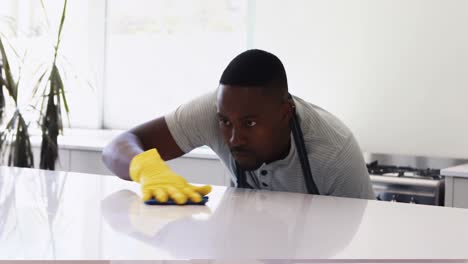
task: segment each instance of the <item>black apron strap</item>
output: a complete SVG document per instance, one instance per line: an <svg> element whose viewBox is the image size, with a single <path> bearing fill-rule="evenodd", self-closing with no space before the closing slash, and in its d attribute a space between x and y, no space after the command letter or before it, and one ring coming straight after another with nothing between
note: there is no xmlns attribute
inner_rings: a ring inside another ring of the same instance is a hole
<svg viewBox="0 0 468 264"><path fill-rule="evenodd" d="M240 188L244 188L253 189L252 186L251 186L247 183L245 170L244 170L236 163L235 162L236 169L237 187Z"/></svg>
<svg viewBox="0 0 468 264"><path fill-rule="evenodd" d="M293 118L291 123L291 127L296 148L300 161L307 190L309 194L319 194L318 189L313 179L306 148L304 142L303 135L296 113L294 113Z"/></svg>

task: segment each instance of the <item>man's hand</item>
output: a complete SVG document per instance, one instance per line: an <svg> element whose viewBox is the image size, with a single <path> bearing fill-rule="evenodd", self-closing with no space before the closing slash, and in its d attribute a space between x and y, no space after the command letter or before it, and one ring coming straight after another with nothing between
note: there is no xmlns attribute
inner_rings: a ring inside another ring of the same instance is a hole
<svg viewBox="0 0 468 264"><path fill-rule="evenodd" d="M159 202L164 203L170 198L178 204L186 204L189 198L193 202L197 203L201 201L203 196L207 194L211 191L211 186L207 185L203 186L195 186L190 184L182 177L173 172L169 167L162 159L156 149L153 148L137 155L131 160L129 173L132 180L141 184L143 198L143 202L149 200L153 197Z"/></svg>

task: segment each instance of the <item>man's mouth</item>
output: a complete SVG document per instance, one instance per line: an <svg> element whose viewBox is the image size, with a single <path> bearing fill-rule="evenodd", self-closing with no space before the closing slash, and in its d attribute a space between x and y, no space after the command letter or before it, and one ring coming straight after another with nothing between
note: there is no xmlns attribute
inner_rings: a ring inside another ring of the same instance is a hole
<svg viewBox="0 0 468 264"><path fill-rule="evenodd" d="M251 153L247 151L243 151L233 150L235 151L231 151L232 155L235 157L244 158L252 155L251 154Z"/></svg>

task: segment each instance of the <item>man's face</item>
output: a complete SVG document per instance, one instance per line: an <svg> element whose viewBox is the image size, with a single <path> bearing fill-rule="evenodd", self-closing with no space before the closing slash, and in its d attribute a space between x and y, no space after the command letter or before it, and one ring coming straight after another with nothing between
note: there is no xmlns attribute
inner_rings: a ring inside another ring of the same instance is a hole
<svg viewBox="0 0 468 264"><path fill-rule="evenodd" d="M246 170L254 170L261 166L264 162L271 162L278 156L289 140L289 121L291 112L289 103L281 100L277 96L269 94L263 88L253 87L245 87L226 85L220 84L218 91L217 102L219 127L225 142L229 147L234 158L240 167Z"/></svg>

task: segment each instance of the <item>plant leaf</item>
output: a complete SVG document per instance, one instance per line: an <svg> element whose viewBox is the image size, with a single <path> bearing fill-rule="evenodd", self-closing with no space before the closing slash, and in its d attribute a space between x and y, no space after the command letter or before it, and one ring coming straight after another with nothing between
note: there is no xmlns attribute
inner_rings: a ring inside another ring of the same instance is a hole
<svg viewBox="0 0 468 264"><path fill-rule="evenodd" d="M50 85L50 92L49 92L45 115L43 117L43 121L41 124L42 136L41 151L40 168L44 169L55 170L55 162L58 156L58 150L57 139L59 131L58 122L58 108L54 101L54 94L53 90L55 87L55 82L51 81Z"/></svg>
<svg viewBox="0 0 468 264"><path fill-rule="evenodd" d="M5 84L4 84L13 100L14 100L15 104L17 104L17 87L15 82L14 81L7 55L1 38L0 39L0 51L2 58L4 71L5 73Z"/></svg>
<svg viewBox="0 0 468 264"><path fill-rule="evenodd" d="M65 0L63 8L60 22L58 35L58 39L56 48L58 49L58 44L59 46L62 31L66 16L67 2L67 0Z"/></svg>
<svg viewBox="0 0 468 264"><path fill-rule="evenodd" d="M47 27L50 28L50 25L48 17L46 8L43 0L40 0L41 7L43 11Z"/></svg>
<svg viewBox="0 0 468 264"><path fill-rule="evenodd" d="M3 37L3 40L6 41L6 45L7 43L9 47L11 51L12 51L16 58L20 58L19 52L15 49L14 45L9 41L5 34L2 34L0 31L0 37Z"/></svg>
<svg viewBox="0 0 468 264"><path fill-rule="evenodd" d="M5 140L7 136L7 130L5 130L0 132L0 163L1 165L4 159L4 155L6 152L6 140Z"/></svg>
<svg viewBox="0 0 468 264"><path fill-rule="evenodd" d="M55 73L56 71L54 78L56 79L57 89L58 94L61 95L64 105L65 109L68 114L69 110L69 109L67 101L65 95L65 91L64 84L59 71L55 64L54 66L55 68Z"/></svg>
<svg viewBox="0 0 468 264"><path fill-rule="evenodd" d="M3 91L4 82L2 77L1 74L1 66L0 69L0 124L2 124L4 111L5 105L5 99Z"/></svg>
<svg viewBox="0 0 468 264"><path fill-rule="evenodd" d="M34 161L32 152L31 148L30 139L28 131L28 127L22 115L18 111L18 118L17 129L15 137L15 142L14 157L13 166L30 168L34 166Z"/></svg>
<svg viewBox="0 0 468 264"><path fill-rule="evenodd" d="M42 133L40 168L54 170L55 168L55 163L58 157L58 146L57 142L58 134L63 131L63 127L61 115L62 100L67 114L68 116L69 109L65 94L65 89L63 81L57 66L57 57L61 39L62 32L66 16L67 0L64 0L64 2L55 48L54 57L50 72L46 84L46 89L44 89L43 98L41 105L41 120L40 125ZM42 75L39 81L42 82ZM44 102L45 104L45 112L44 109Z"/></svg>
<svg viewBox="0 0 468 264"><path fill-rule="evenodd" d="M32 94L32 97L36 97L38 91L42 83L44 78L48 72L48 70L49 69L45 68L42 73L37 80L37 81L33 82L35 83L34 86Z"/></svg>
<svg viewBox="0 0 468 264"><path fill-rule="evenodd" d="M13 115L8 123L6 128L7 134L10 138L7 137L4 143L9 144L7 151L8 155L8 159L7 163L9 166L13 165L14 155L14 150L16 145L16 141L14 137L15 135L14 131L16 128L16 123L18 116L18 111L15 111Z"/></svg>
<svg viewBox="0 0 468 264"><path fill-rule="evenodd" d="M15 33L16 25L17 24L15 18L11 16L7 16L3 15L0 18L0 23L1 21L3 25L4 24L8 26L8 29L11 31L8 33Z"/></svg>
<svg viewBox="0 0 468 264"><path fill-rule="evenodd" d="M61 98L61 87L63 87L63 83L61 79L62 78L57 77L59 76L58 69L55 64L53 66L50 84L50 90L52 93L53 101L49 100L48 103L53 102L53 104L56 109L55 114L56 112L56 117L54 120L55 124L57 127L59 132L62 132L62 126L63 128L62 120L61 115L62 117Z"/></svg>

